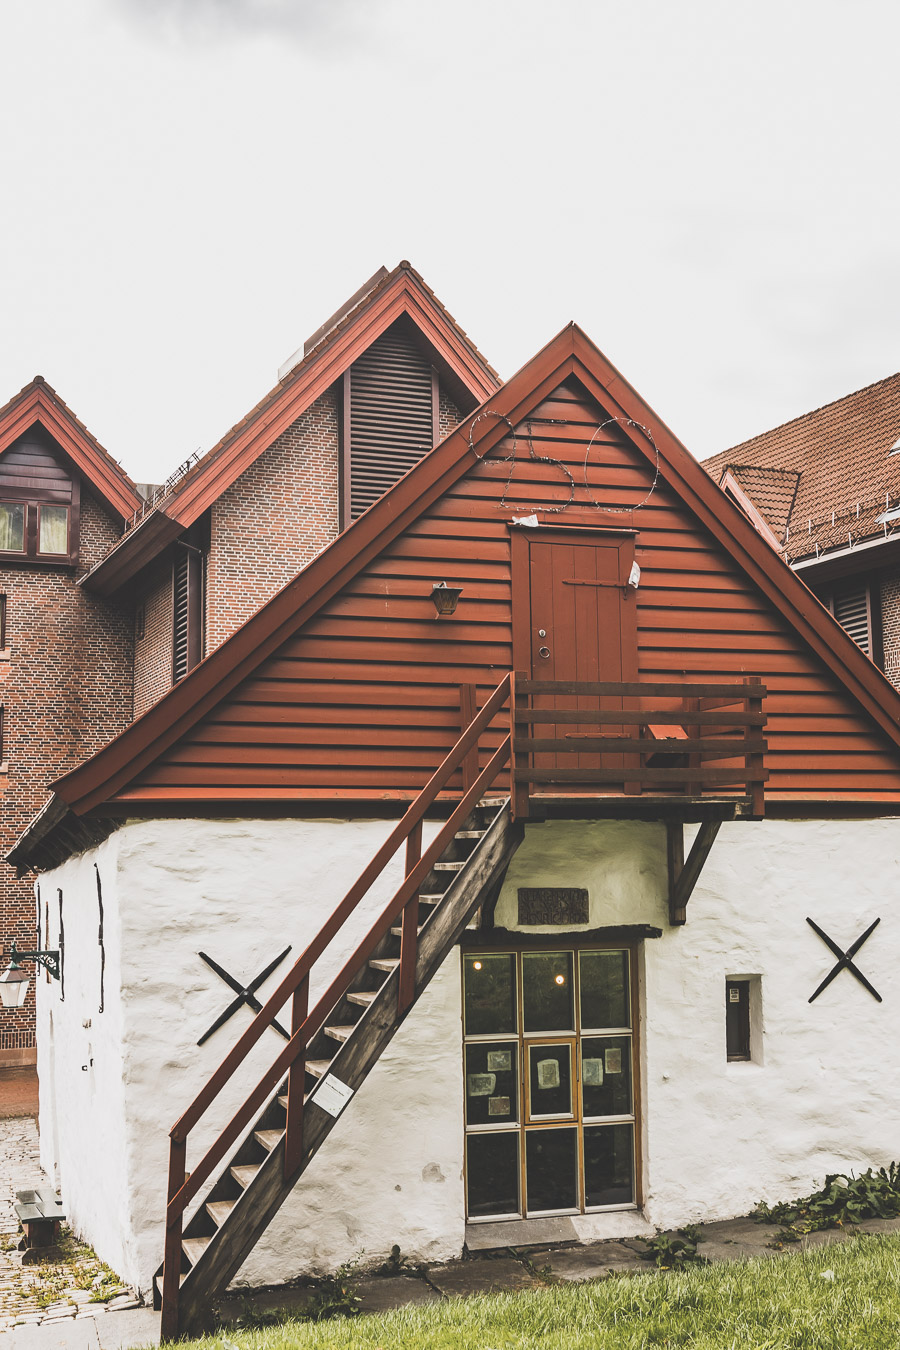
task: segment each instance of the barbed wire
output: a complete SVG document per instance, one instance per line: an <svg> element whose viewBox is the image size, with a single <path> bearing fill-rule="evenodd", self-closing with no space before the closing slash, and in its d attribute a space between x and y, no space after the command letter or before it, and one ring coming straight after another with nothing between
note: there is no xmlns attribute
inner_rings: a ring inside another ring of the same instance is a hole
<svg viewBox="0 0 900 1350"><path fill-rule="evenodd" d="M628 514L645 506L655 492L660 474L660 452L650 429L631 418L615 416L606 419L598 425L586 447L582 470L584 486L591 506L606 513ZM649 488L643 499L633 506L611 507L597 502L588 480L588 464L590 452L602 430L613 424L635 427L648 439L653 448L655 456L655 473ZM511 487L518 458L519 437L513 424L508 416L492 409L485 409L474 417L468 429L468 446L480 463L489 457L498 463L510 463L510 468L499 507L503 509L523 510L538 509L548 513L562 513L570 507L575 500L577 485L574 477L566 464L557 458L535 454L533 441L533 419L525 419L525 438L528 442L530 462L552 465L562 471L569 480L570 492L568 500L560 506L543 505L537 508L535 503L509 503L507 497ZM507 424L512 438L512 446L509 454L501 455L479 454L474 442L474 434L477 424L486 417L494 417ZM539 419L549 425L568 425L565 419Z"/></svg>

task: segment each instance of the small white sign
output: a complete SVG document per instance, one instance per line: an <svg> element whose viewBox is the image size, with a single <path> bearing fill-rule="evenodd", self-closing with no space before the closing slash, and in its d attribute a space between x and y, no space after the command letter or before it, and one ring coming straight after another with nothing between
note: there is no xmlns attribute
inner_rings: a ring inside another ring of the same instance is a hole
<svg viewBox="0 0 900 1350"><path fill-rule="evenodd" d="M311 1098L314 1103L336 1118L353 1095L354 1090L331 1074L322 1079Z"/></svg>

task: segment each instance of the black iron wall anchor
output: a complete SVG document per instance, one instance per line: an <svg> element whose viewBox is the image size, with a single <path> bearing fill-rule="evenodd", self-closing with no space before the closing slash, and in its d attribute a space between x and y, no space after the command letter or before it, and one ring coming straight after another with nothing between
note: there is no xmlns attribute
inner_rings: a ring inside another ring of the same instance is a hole
<svg viewBox="0 0 900 1350"><path fill-rule="evenodd" d="M807 922L839 959L831 971L816 989L809 999L809 1003L813 1002L843 969L848 969L879 1003L884 1002L881 996L853 962L853 958L870 936L880 922L880 917L875 919L860 937L844 952L811 918L807 917Z"/></svg>
<svg viewBox="0 0 900 1350"><path fill-rule="evenodd" d="M283 960L291 950L290 944L245 988L202 950L198 954L223 980L238 995L197 1042L198 1046L204 1044L244 1003L256 1013L261 1012L262 1005L255 996L256 991L262 986L267 978ZM272 1026L285 1040L290 1040L289 1034L277 1021L273 1021Z"/></svg>

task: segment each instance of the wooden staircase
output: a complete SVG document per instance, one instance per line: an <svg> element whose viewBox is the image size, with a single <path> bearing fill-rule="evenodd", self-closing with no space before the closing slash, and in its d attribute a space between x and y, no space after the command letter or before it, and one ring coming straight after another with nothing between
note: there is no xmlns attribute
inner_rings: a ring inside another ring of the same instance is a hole
<svg viewBox="0 0 900 1350"><path fill-rule="evenodd" d="M488 799L483 796L509 757L508 735L479 774L471 753L510 693L508 676L467 728L453 750L347 896L171 1132L166 1255L154 1282L154 1302L162 1308L161 1337L166 1342L210 1329L212 1302L224 1291L330 1133L337 1117L317 1103L317 1092L327 1093L336 1084L352 1112L354 1095L480 905L493 893L522 837L522 826L513 821L508 797ZM289 998L292 1006L291 1039L229 1125L189 1174L185 1168L187 1134ZM396 895L312 1012L308 1011L309 970L403 842L406 846L406 876ZM469 786L430 846L421 854L422 818L444 784L458 769ZM184 1210L212 1175L216 1179L195 1212L183 1223Z"/></svg>
<svg viewBox="0 0 900 1350"><path fill-rule="evenodd" d="M354 1110L351 1099L479 906L494 895L535 803L539 811L573 791L598 814L610 813L618 797L632 814L646 789L655 794L644 809L714 800L757 817L763 813L764 686L750 678L740 684L592 683L539 682L514 672L504 676L476 714L474 689L463 703L472 716L462 735L355 883L171 1131L165 1257L153 1291L162 1308L161 1335L165 1342L208 1329L212 1301L222 1293L325 1140L342 1108ZM206 1154L187 1172L188 1135L289 1000L291 1037ZM405 847L404 881L311 1012L309 1008L310 972L399 850ZM433 841L422 851L422 823L440 795L455 803ZM687 883L703 862L695 847L684 871L680 910L672 922L682 922ZM507 765L508 797L486 799ZM212 1178L211 1188L185 1224L185 1211ZM533 727L549 723L555 734L536 738Z"/></svg>

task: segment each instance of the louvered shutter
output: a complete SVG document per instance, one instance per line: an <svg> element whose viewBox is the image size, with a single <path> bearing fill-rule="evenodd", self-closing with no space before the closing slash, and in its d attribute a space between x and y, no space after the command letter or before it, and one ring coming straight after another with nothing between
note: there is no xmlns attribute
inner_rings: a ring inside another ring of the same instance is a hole
<svg viewBox="0 0 900 1350"><path fill-rule="evenodd" d="M355 520L431 449L434 443L433 369L414 343L405 335L401 325L395 324L354 363L349 372L349 519Z"/></svg>
<svg viewBox="0 0 900 1350"><path fill-rule="evenodd" d="M184 550L176 558L173 571L173 683L178 683L199 661L201 656L202 582L202 559L197 553Z"/></svg>
<svg viewBox="0 0 900 1350"><path fill-rule="evenodd" d="M872 647L868 585L862 583L835 593L833 600L833 610L834 616L848 634L867 654L872 655Z"/></svg>

